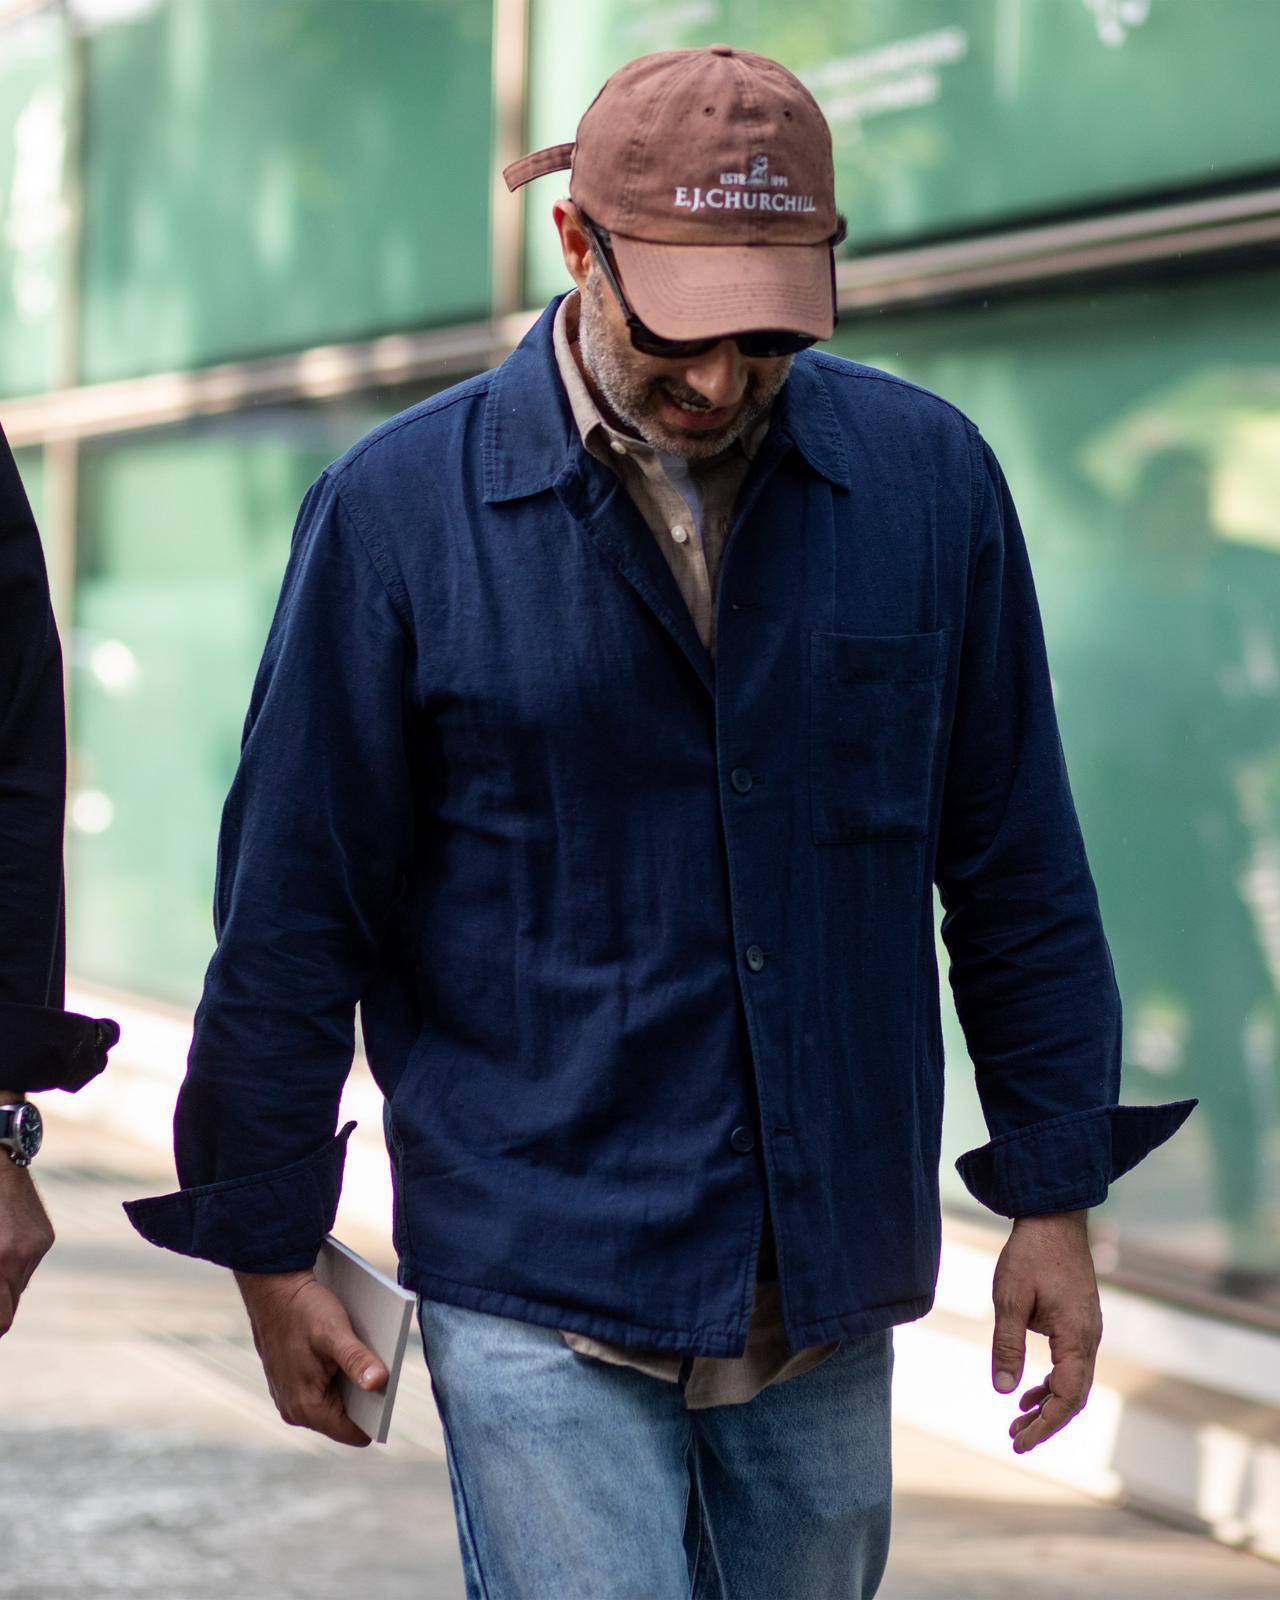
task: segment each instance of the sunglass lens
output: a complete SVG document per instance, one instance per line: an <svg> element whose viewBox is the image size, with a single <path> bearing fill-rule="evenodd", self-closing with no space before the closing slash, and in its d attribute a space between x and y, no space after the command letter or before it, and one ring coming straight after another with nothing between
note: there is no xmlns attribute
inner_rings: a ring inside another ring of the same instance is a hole
<svg viewBox="0 0 1280 1600"><path fill-rule="evenodd" d="M736 341L741 353L748 358L778 357L795 354L813 345L817 341L809 336L779 331L766 331L739 335Z"/></svg>
<svg viewBox="0 0 1280 1600"><path fill-rule="evenodd" d="M741 354L750 359L769 358L796 354L817 342L813 337L782 331L764 331L737 335L735 340ZM672 341L663 339L644 328L633 326L631 330L632 344L642 353L665 359L690 359L706 353L722 341L713 338L699 341Z"/></svg>
<svg viewBox="0 0 1280 1600"><path fill-rule="evenodd" d="M646 354L665 359L687 359L703 354L712 349L719 341L714 339L695 341L676 341L664 339L642 327L633 326L631 330L632 342L636 349Z"/></svg>

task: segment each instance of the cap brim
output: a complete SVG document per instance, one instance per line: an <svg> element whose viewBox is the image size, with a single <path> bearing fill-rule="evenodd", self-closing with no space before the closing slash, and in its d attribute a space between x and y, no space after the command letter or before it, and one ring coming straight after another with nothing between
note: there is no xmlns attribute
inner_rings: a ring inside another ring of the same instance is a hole
<svg viewBox="0 0 1280 1600"><path fill-rule="evenodd" d="M637 315L654 334L667 339L690 340L765 330L787 330L823 340L834 331L829 244L692 246L651 243L613 233L611 243L625 295Z"/></svg>

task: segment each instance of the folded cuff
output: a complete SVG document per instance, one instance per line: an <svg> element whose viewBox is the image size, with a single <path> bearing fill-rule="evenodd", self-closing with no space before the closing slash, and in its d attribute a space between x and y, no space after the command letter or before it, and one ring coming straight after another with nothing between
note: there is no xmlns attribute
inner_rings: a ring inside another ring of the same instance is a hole
<svg viewBox="0 0 1280 1600"><path fill-rule="evenodd" d="M76 1092L104 1070L109 1050L119 1038L119 1026L109 1018L98 1019L47 1007L2 1002L0 1006L0 1074L5 1088L32 1094L55 1089Z"/></svg>
<svg viewBox="0 0 1280 1600"><path fill-rule="evenodd" d="M332 1228L340 1195L347 1140L357 1124L351 1120L333 1139L309 1156L279 1169L186 1188L164 1196L123 1202L133 1227L152 1244L239 1271L269 1273L304 1270L314 1265L322 1241Z"/></svg>
<svg viewBox="0 0 1280 1600"><path fill-rule="evenodd" d="M1178 1130L1199 1101L1191 1099L1151 1106L1104 1106L1058 1116L993 1138L989 1143L963 1154L955 1165L970 1194L990 1210L1011 1218L1050 1212L1092 1209L1106 1198L1109 1184L1131 1169Z"/></svg>

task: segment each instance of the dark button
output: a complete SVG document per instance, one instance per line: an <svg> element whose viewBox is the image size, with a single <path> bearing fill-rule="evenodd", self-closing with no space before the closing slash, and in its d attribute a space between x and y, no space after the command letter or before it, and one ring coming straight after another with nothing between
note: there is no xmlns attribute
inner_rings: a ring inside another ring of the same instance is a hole
<svg viewBox="0 0 1280 1600"><path fill-rule="evenodd" d="M716 54L720 56L732 56L734 53L734 48L724 44L715 44L708 47L710 53Z"/></svg>
<svg viewBox="0 0 1280 1600"><path fill-rule="evenodd" d="M752 972L760 972L765 964L765 954L759 946L753 944L747 948L745 955L746 963Z"/></svg>
<svg viewBox="0 0 1280 1600"><path fill-rule="evenodd" d="M732 785L737 792L745 794L751 789L753 782L753 777L750 771L745 768L739 767L732 770L730 777Z"/></svg>
<svg viewBox="0 0 1280 1600"><path fill-rule="evenodd" d="M745 1154L753 1150L755 1142L753 1134L750 1129L744 1126L738 1126L732 1130L730 1137L731 1146L736 1152Z"/></svg>

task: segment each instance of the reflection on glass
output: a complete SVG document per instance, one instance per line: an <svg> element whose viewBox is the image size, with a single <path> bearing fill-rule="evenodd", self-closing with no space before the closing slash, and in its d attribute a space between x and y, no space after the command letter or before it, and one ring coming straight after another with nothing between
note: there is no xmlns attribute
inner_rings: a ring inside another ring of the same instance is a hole
<svg viewBox="0 0 1280 1600"><path fill-rule="evenodd" d="M90 383L485 316L487 309L491 119L491 6L452 0L188 0L123 9L96 1L84 45L85 128L82 370Z"/></svg>
<svg viewBox="0 0 1280 1600"><path fill-rule="evenodd" d="M0 21L0 395L11 396L52 386L57 380L58 320L69 218L63 196L63 172L66 138L67 25L60 8L46 7Z"/></svg>
<svg viewBox="0 0 1280 1600"><path fill-rule="evenodd" d="M43 528L45 513L45 464L44 451L37 447L15 448L13 455L38 527Z"/></svg>
<svg viewBox="0 0 1280 1600"><path fill-rule="evenodd" d="M1037 576L1063 741L1125 1008L1125 1099L1137 1101L1199 1095L1203 1107L1179 1139L1119 1185L1097 1221L1104 1257L1280 1309L1280 552L1280 329L1271 282L1244 275L875 324L873 339L844 331L843 353L904 372L967 409L1000 454L1018 501ZM947 1017L950 1154L985 1138L958 1023Z"/></svg>
<svg viewBox="0 0 1280 1600"><path fill-rule="evenodd" d="M1257 921L1243 891L1255 844L1245 796L1277 752L1275 624L1280 612L1280 547L1271 551L1223 539L1214 518L1212 457L1198 445L1167 445L1148 451L1138 464L1125 529L1111 556L1082 569L1068 626L1060 629L1054 668L1060 675L1059 713L1127 1016L1126 1065L1131 1085L1149 1078L1152 1094L1198 1094L1216 1212L1226 1233L1228 1271L1238 1276L1280 1269L1280 1218L1266 1206L1264 1181L1265 1085L1252 1079L1273 1064L1265 1026L1276 989Z"/></svg>

